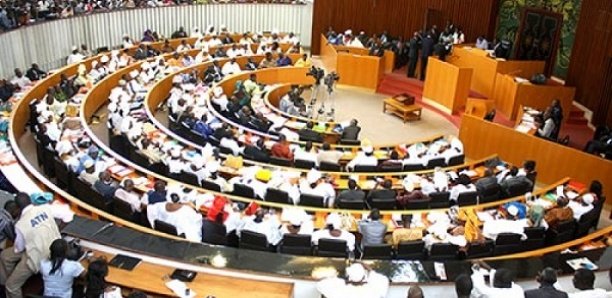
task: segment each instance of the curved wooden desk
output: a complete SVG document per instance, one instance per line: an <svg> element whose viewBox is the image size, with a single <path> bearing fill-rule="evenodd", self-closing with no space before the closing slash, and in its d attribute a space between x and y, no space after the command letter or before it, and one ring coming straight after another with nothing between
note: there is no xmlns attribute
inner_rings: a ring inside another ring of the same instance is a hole
<svg viewBox="0 0 612 298"><path fill-rule="evenodd" d="M112 215L103 212L83 203L76 198L66 193L53 184L45 177L36 171L35 169L20 151L16 137L22 135L28 115L28 99L32 99L31 95L36 94L36 89L41 92L58 81L50 80L36 85L16 107L12 116L11 126L10 141L21 164L28 169L35 178L58 195L67 200L75 209L78 208L82 210L90 211L92 216L105 218L134 230L153 235L158 235L167 238L175 239L180 241L184 241L183 239L166 235L149 229L144 228L122 220ZM572 244L592 239L610 232L612 227L607 227L609 228L570 243ZM68 72L76 70L76 66L70 66L62 70ZM541 250L530 252L537 257ZM513 198L516 200L522 198ZM59 73L55 75L59 76Z"/></svg>

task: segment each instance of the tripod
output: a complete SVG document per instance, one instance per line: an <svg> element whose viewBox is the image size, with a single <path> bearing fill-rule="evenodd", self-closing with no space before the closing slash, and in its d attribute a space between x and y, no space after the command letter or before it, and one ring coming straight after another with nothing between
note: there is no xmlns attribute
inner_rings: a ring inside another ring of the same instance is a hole
<svg viewBox="0 0 612 298"><path fill-rule="evenodd" d="M320 85L318 82L312 86L312 89L310 102L308 106L307 113L307 115L310 119L312 116L314 109L315 111L316 100L317 102L317 97L319 90Z"/></svg>

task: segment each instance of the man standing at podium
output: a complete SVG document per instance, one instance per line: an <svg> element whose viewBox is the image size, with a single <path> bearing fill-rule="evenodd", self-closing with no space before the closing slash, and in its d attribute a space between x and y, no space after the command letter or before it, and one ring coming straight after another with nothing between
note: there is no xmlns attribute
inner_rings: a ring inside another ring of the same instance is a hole
<svg viewBox="0 0 612 298"><path fill-rule="evenodd" d="M415 76L415 72L417 64L418 58L419 49L420 37L418 32L414 32L413 36L410 40L409 42L408 63L408 72L407 76L410 77L414 78Z"/></svg>
<svg viewBox="0 0 612 298"><path fill-rule="evenodd" d="M424 81L425 79L426 69L429 56L431 56L433 52L435 42L430 32L423 40L422 42L421 61L421 65L420 80Z"/></svg>

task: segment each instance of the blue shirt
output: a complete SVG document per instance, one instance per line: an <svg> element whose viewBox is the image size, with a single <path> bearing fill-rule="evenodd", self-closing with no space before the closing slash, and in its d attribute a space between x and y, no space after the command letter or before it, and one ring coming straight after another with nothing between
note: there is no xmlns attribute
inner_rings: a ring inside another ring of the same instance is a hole
<svg viewBox="0 0 612 298"><path fill-rule="evenodd" d="M52 267L52 263L48 258L41 261L40 271L43 277L44 285L44 296L51 297L72 298L72 287L74 279L80 275L85 270L79 262L68 260L64 260L60 268L55 271L53 275L49 274Z"/></svg>
<svg viewBox="0 0 612 298"><path fill-rule="evenodd" d="M194 131L207 138L211 135L212 135L213 131L211 127L203 121L200 120L196 122L193 128Z"/></svg>

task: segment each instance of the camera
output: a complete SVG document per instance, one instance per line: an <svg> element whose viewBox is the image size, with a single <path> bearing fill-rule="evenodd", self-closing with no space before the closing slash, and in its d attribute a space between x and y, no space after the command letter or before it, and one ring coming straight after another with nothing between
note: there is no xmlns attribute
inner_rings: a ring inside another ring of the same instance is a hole
<svg viewBox="0 0 612 298"><path fill-rule="evenodd" d="M312 66L306 74L308 76L312 76L315 80L315 84L318 85L320 84L325 75L324 71L322 68L318 68L314 66Z"/></svg>

